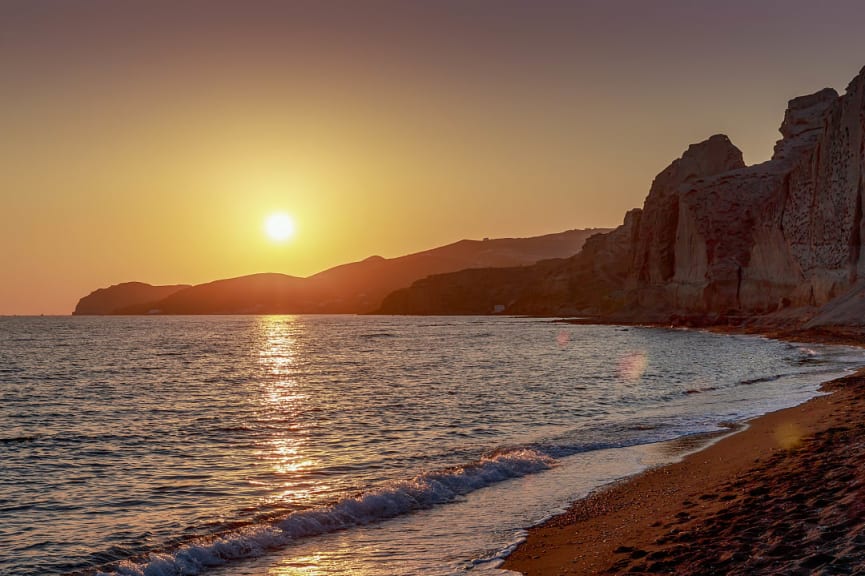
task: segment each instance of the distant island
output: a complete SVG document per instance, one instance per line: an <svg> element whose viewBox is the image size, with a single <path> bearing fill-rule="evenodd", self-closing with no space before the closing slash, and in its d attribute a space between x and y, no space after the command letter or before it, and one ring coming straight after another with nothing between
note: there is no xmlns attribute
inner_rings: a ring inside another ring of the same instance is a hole
<svg viewBox="0 0 865 576"><path fill-rule="evenodd" d="M568 259L503 270L468 270L425 278L386 297L378 312L385 314L486 314L495 309L511 314L586 316L606 321L657 322L691 325L752 324L799 329L865 325L865 223L862 204L865 193L865 68L848 86L844 96L829 88L790 101L780 128L781 136L769 161L746 167L740 150L722 133L692 146L655 177L643 207L626 213L623 224L611 232L591 237L580 253Z"/></svg>
<svg viewBox="0 0 865 576"><path fill-rule="evenodd" d="M155 286L139 282L128 282L97 290L79 300L73 315L178 314L369 313L379 308L385 296L427 276L472 268L495 269L533 264L543 260L568 258L579 252L588 237L609 231L599 229L574 230L534 237L473 240L464 240L430 250L390 259L374 256L361 261L335 267L306 278L270 273L257 274L196 285Z"/></svg>

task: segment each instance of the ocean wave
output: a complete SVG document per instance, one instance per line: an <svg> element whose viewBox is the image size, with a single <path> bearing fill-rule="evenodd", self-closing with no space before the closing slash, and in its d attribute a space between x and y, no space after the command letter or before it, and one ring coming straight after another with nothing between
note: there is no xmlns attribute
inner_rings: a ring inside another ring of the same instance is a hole
<svg viewBox="0 0 865 576"><path fill-rule="evenodd" d="M102 575L143 576L195 576L210 567L221 565L230 561L259 556L269 550L279 548L301 538L319 535L383 520L450 502L461 496L493 484L546 470L552 466L554 460L544 453L527 448L518 448L490 454L473 463L440 471L425 473L408 480L390 482L378 489L342 500L331 506L295 512L283 519L267 525L251 525L204 540L191 542L177 549L161 553L151 553L149 557L123 561L96 574Z"/></svg>

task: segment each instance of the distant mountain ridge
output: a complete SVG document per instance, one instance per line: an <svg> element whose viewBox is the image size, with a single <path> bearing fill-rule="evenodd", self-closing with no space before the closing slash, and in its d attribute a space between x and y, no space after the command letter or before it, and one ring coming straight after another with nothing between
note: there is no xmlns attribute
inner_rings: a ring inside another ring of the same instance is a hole
<svg viewBox="0 0 865 576"><path fill-rule="evenodd" d="M138 282L131 282L100 289L81 299L72 314L79 315L143 314L347 313L366 313L376 310L388 294L429 275L453 272L469 268L496 268L528 265L542 260L569 257L579 252L588 237L607 231L603 229L579 229L535 237L474 240L463 240L444 246L391 259L373 256L361 261L341 265L305 278L273 273L256 274L197 285L155 286Z"/></svg>

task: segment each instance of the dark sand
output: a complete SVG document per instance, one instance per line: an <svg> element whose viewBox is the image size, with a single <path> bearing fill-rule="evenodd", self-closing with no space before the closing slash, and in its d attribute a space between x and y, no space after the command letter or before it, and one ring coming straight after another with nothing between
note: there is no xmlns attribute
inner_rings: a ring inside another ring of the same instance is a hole
<svg viewBox="0 0 865 576"><path fill-rule="evenodd" d="M530 531L528 538L508 559L503 567L530 575L658 573L671 574L787 574L865 574L865 370L824 385L831 394L752 420L747 428L671 465L653 469L595 493L573 505L569 511Z"/></svg>

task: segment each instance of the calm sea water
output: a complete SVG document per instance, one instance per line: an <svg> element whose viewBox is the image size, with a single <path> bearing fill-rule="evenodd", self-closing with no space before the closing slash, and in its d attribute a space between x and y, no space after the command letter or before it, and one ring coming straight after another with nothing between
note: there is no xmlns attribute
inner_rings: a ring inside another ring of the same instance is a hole
<svg viewBox="0 0 865 576"><path fill-rule="evenodd" d="M0 573L5 575L95 573L147 575L456 574L494 570L506 550L532 525L595 487L671 457L656 442L719 428L722 424L801 402L814 394L819 383L865 363L862 351L838 347L803 346L756 338L668 330L567 325L532 319L273 316L266 317L0 318Z"/></svg>

